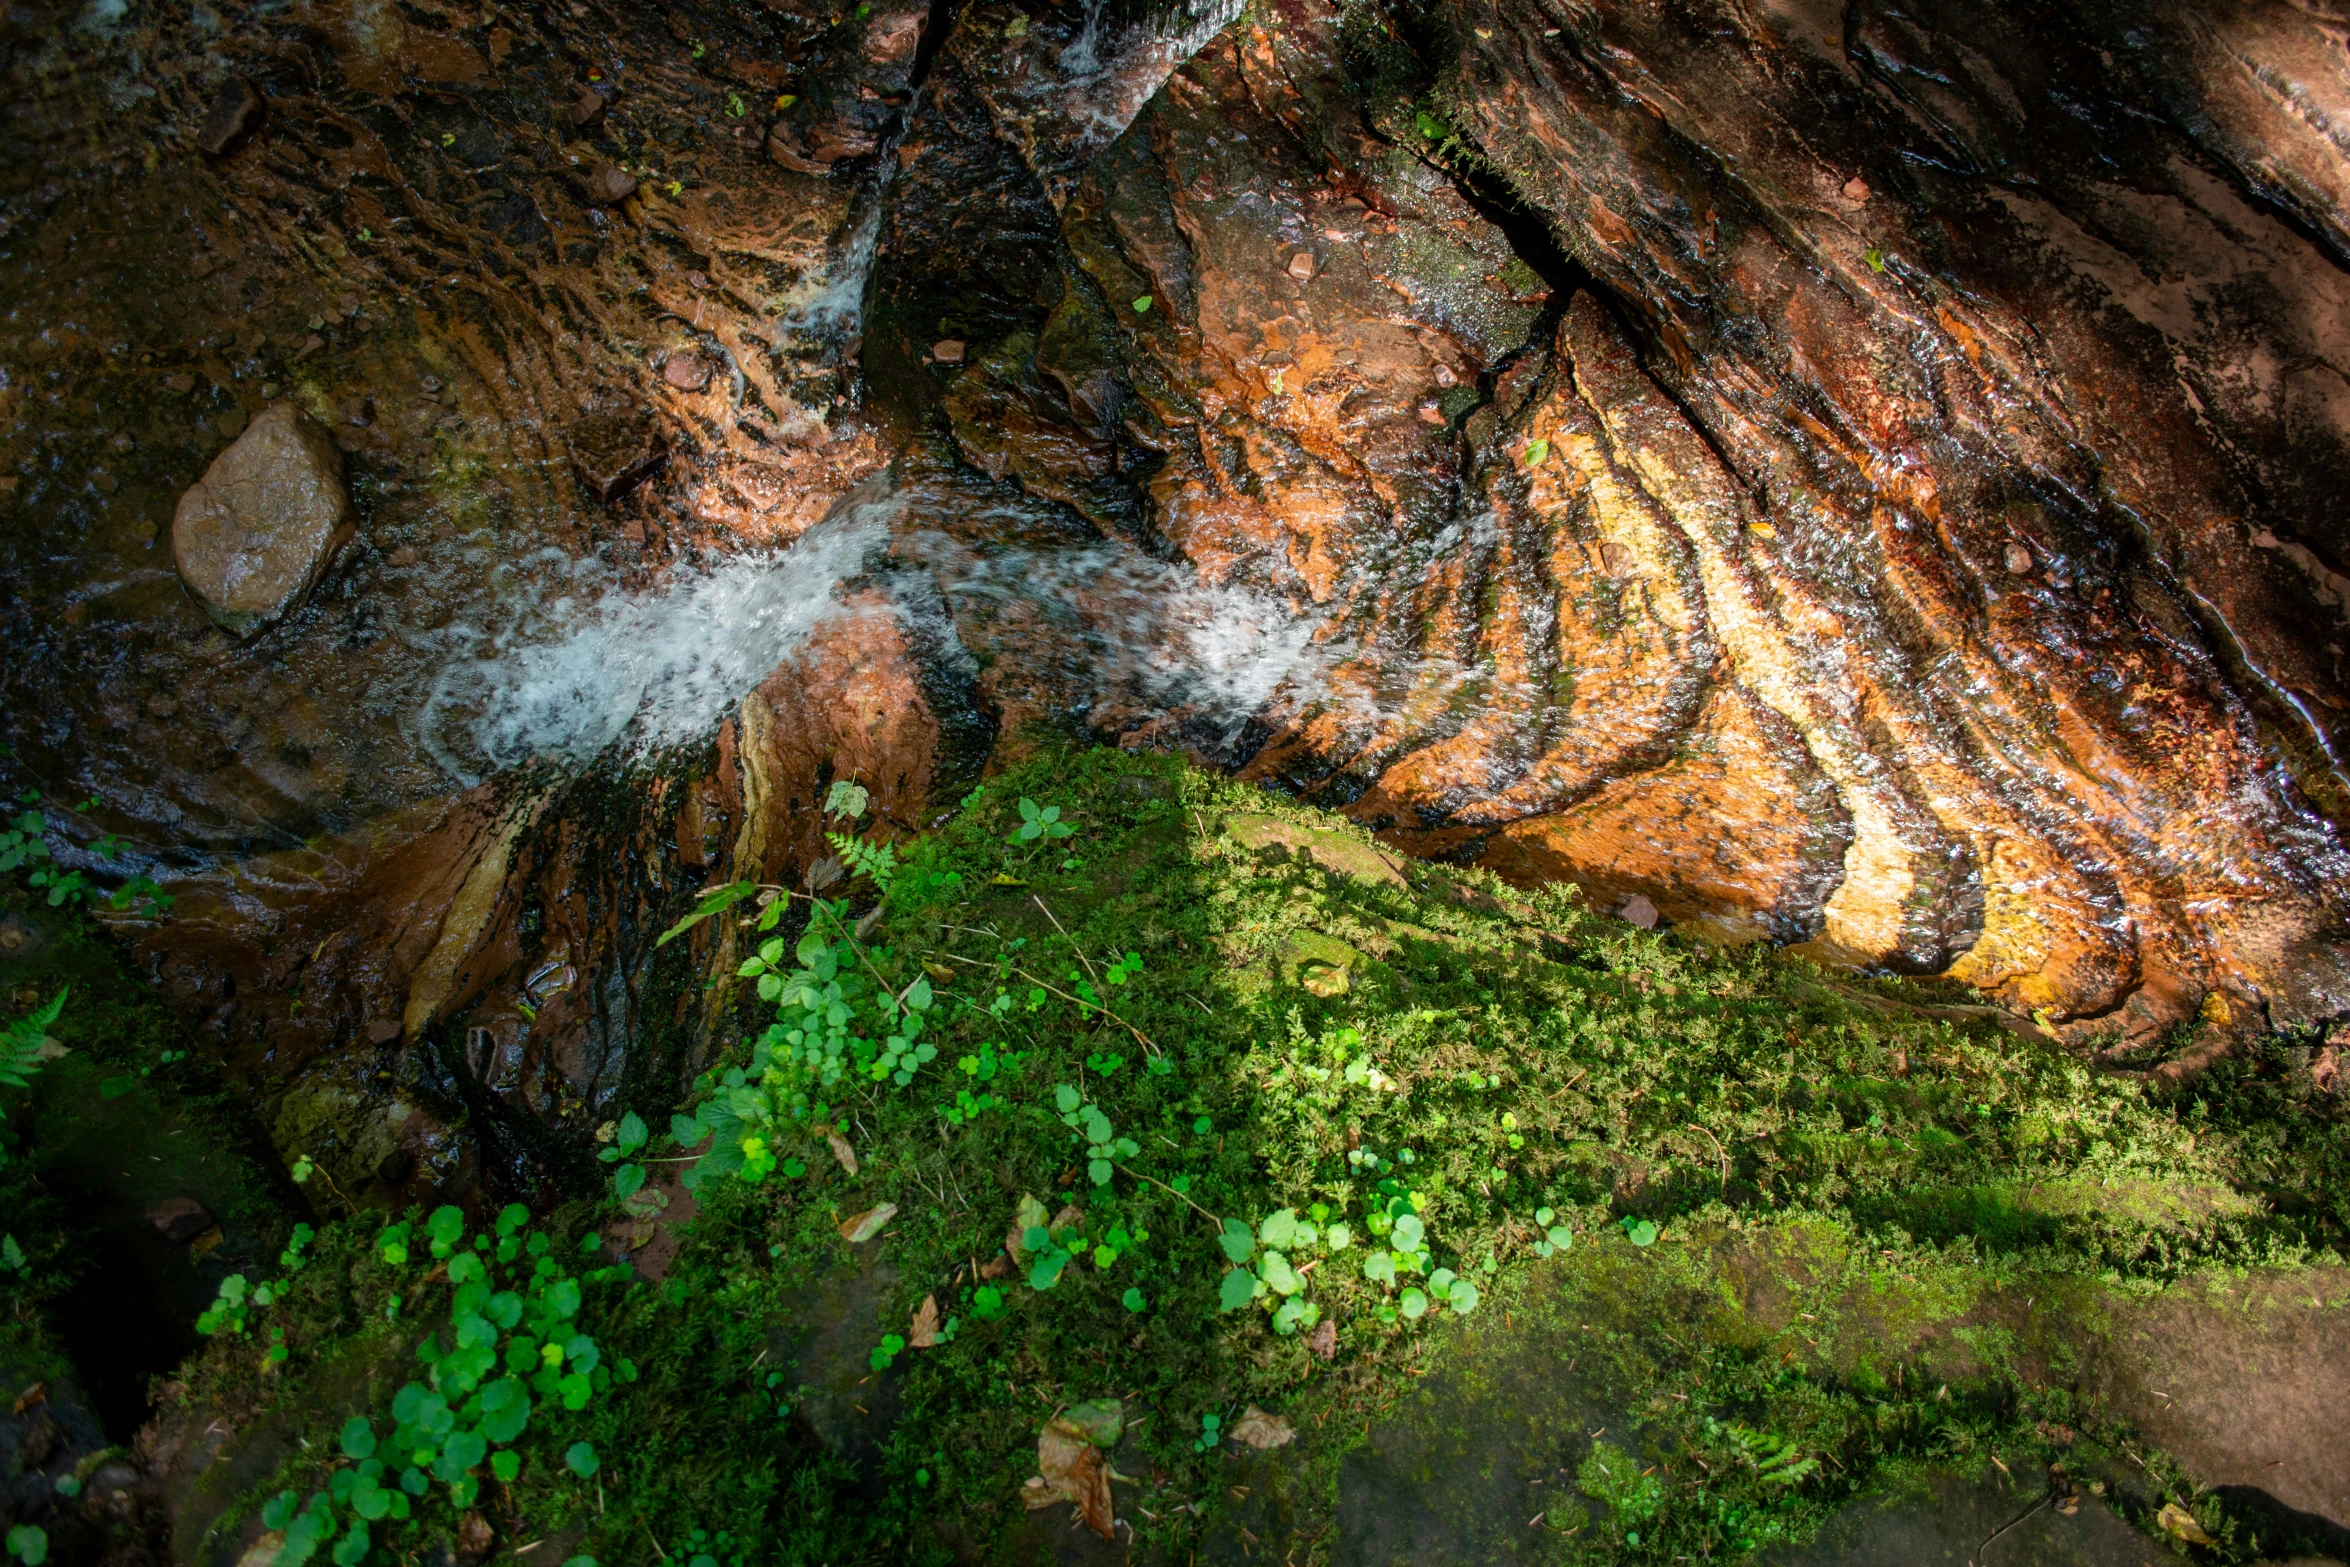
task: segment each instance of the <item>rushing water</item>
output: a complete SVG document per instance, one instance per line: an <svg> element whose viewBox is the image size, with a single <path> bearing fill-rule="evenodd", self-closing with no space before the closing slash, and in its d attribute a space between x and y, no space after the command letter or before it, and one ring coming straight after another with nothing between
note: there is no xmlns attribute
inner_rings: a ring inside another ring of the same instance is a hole
<svg viewBox="0 0 2350 1567"><path fill-rule="evenodd" d="M611 750L673 745L702 737L841 608L841 583L867 577L891 588L892 612L922 621L950 658L969 659L958 627L1014 614L1052 622L1088 690L1071 693L1080 708L1114 699L1125 707L1180 712L1226 739L1341 653L1279 598L1236 584L1205 584L1192 569L1110 541L1061 549L969 541L944 529L907 526L908 498L876 486L848 500L794 545L681 569L647 584L627 584L598 561L543 560L536 603L504 606L508 617L494 628L465 619L419 635L442 670L414 716L415 739L459 783L536 760L583 765Z"/></svg>

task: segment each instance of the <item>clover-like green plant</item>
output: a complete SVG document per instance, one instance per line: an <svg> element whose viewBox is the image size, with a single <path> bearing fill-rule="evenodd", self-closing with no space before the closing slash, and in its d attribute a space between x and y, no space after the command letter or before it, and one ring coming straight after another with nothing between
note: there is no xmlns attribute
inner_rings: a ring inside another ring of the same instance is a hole
<svg viewBox="0 0 2350 1567"><path fill-rule="evenodd" d="M1118 1135L1113 1124L1097 1103L1088 1099L1072 1086L1063 1083L1055 1088L1056 1103L1061 1119L1086 1144L1088 1177L1095 1186L1107 1185L1112 1178L1117 1158L1132 1159L1140 1153L1139 1145L1132 1138Z"/></svg>
<svg viewBox="0 0 2350 1567"><path fill-rule="evenodd" d="M1075 828L1062 820L1059 806L1039 807L1035 801L1022 796L1016 803L1021 821L1006 840L1015 844L1031 844L1041 839L1050 840L1064 839L1074 835Z"/></svg>

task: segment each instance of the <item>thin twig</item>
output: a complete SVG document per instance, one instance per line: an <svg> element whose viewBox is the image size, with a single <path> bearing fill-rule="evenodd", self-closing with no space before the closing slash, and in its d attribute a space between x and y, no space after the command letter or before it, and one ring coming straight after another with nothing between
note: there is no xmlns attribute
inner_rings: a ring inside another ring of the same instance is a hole
<svg viewBox="0 0 2350 1567"><path fill-rule="evenodd" d="M1150 1182L1178 1197L1213 1225L1220 1236L1223 1231L1224 1221L1199 1205L1185 1193L1177 1190L1156 1178L1131 1169L1122 1165L1113 1166L1130 1176Z"/></svg>
<svg viewBox="0 0 2350 1567"><path fill-rule="evenodd" d="M1720 1185L1721 1194L1726 1198L1726 1187L1730 1166L1726 1151L1718 1138L1708 1129L1700 1124L1692 1123L1691 1129L1700 1132L1713 1142L1721 1161L1722 1171Z"/></svg>
<svg viewBox="0 0 2350 1567"><path fill-rule="evenodd" d="M1102 982L1080 944L1069 934L1040 896L1032 891L1031 898L1065 939L1070 942L1090 978L1098 987Z"/></svg>
<svg viewBox="0 0 2350 1567"><path fill-rule="evenodd" d="M2050 1498L2044 1495L2040 1501L1986 1539L1975 1554L1976 1558L1980 1559L1987 1553L1989 1545L2043 1508L2049 1505Z"/></svg>

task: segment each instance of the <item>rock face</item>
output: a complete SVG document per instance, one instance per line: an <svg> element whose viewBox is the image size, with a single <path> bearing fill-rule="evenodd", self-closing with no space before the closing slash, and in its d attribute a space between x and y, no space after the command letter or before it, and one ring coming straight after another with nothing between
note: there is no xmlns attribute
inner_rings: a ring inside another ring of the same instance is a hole
<svg viewBox="0 0 2350 1567"><path fill-rule="evenodd" d="M2350 471L2350 329L2340 277L2339 144L2326 138L2350 79L2322 24L2285 8L2165 8L2156 27L2095 8L2053 29L1984 3L1854 11L1849 27L1794 13L1597 5L1560 17L1514 0L1448 11L1385 105L1356 85L1336 14L1305 0L1201 42L1116 140L1074 164L1027 66L970 27L949 41L907 155L926 180L896 198L867 364L907 363L945 325L969 346L930 393L974 467L1193 566L1204 584L1285 604L1322 648L1257 712L1252 773L1332 802L1413 852L1470 858L1733 939L1779 939L1833 964L1946 973L2083 1027L2118 1058L2192 1015L2306 1024L2350 1007L2344 927L2345 535L2322 494ZM958 623L1007 690L1001 619ZM1167 737L1094 697L1092 722ZM992 296L993 332L954 309ZM901 299L909 346L887 341Z"/></svg>
<svg viewBox="0 0 2350 1567"><path fill-rule="evenodd" d="M342 477L342 457L328 433L289 402L278 402L261 413L180 500L172 529L174 557L182 578L214 621L239 636L250 637L281 618L314 586L337 551L351 536L350 502Z"/></svg>

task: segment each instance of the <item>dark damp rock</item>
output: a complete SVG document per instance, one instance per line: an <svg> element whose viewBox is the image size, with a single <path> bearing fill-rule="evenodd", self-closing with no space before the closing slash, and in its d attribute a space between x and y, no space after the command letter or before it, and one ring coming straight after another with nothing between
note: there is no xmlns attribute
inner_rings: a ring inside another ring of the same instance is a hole
<svg viewBox="0 0 2350 1567"><path fill-rule="evenodd" d="M591 134L600 129L609 106L609 100L603 93L590 89L582 89L566 111L566 118L573 130L585 134Z"/></svg>
<svg viewBox="0 0 2350 1567"><path fill-rule="evenodd" d="M707 389L712 376L712 368L706 359L696 352L686 350L670 354L664 364L662 374L665 384L679 391L697 393Z"/></svg>
<svg viewBox="0 0 2350 1567"><path fill-rule="evenodd" d="M175 1246L186 1245L214 1228L217 1223L210 1212L192 1198L181 1196L167 1199L152 1206L146 1211L146 1217L157 1233L166 1243Z"/></svg>
<svg viewBox="0 0 2350 1567"><path fill-rule="evenodd" d="M637 188L636 178L616 165L603 162L594 169L585 182L585 190L590 200L600 205L618 205L634 194Z"/></svg>
<svg viewBox="0 0 2350 1567"><path fill-rule="evenodd" d="M251 636L283 616L315 585L336 552L352 536L351 505L342 477L342 457L328 433L293 405L281 401L260 414L180 499L172 529L175 561L184 581L216 623L239 636Z"/></svg>
<svg viewBox="0 0 2350 1567"><path fill-rule="evenodd" d="M226 83L198 129L197 144L205 153L217 157L226 156L241 147L259 126L265 115L264 102L248 81L236 77Z"/></svg>
<svg viewBox="0 0 2350 1567"><path fill-rule="evenodd" d="M186 395L192 392L195 386L195 379L193 375L185 372L175 372L164 377L162 383L166 390L176 395Z"/></svg>
<svg viewBox="0 0 2350 1567"><path fill-rule="evenodd" d="M37 928L12 914L0 918L0 959L16 959L28 957L45 945L45 939Z"/></svg>
<svg viewBox="0 0 2350 1567"><path fill-rule="evenodd" d="M667 454L662 436L650 417L638 411L593 413L574 422L565 432L565 442L572 466L585 486L600 500L608 504L628 492L660 466Z"/></svg>
<svg viewBox="0 0 2350 1567"><path fill-rule="evenodd" d="M359 394L344 399L337 407L337 415L344 423L356 427L364 427L372 424L375 413L374 399L364 394Z"/></svg>

